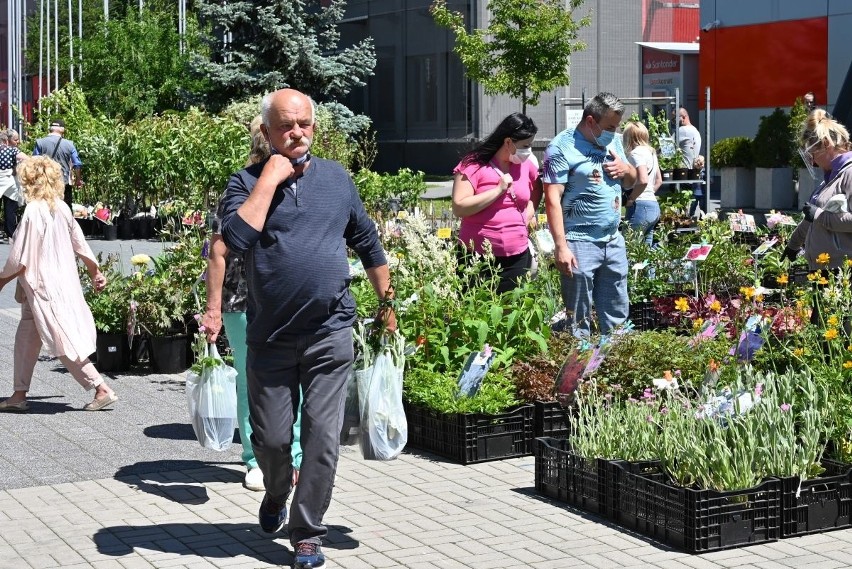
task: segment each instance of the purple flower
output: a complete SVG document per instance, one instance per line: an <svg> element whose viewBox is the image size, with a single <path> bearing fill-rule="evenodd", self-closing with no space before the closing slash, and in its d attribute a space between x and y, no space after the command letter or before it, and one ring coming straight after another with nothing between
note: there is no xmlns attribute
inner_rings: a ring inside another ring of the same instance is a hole
<svg viewBox="0 0 852 569"><path fill-rule="evenodd" d="M780 406L780 410L783 412L788 412L791 408L793 406L789 405L791 404L785 403Z"/></svg>
<svg viewBox="0 0 852 569"><path fill-rule="evenodd" d="M660 410L660 414L663 415L664 415L668 414L669 410L668 411L667 407L662 407Z"/></svg>
<svg viewBox="0 0 852 569"><path fill-rule="evenodd" d="M652 415L648 415L646 418L646 422L652 423L653 422L653 418Z"/></svg>
<svg viewBox="0 0 852 569"><path fill-rule="evenodd" d="M631 396L629 399L628 397L628 402L631 403L636 403L639 401Z"/></svg>
<svg viewBox="0 0 852 569"><path fill-rule="evenodd" d="M208 258L209 252L209 239L205 239L201 249L201 257L205 259Z"/></svg>
<svg viewBox="0 0 852 569"><path fill-rule="evenodd" d="M674 375L677 377L680 377L681 375L681 370L678 369L674 371Z"/></svg>
<svg viewBox="0 0 852 569"><path fill-rule="evenodd" d="M604 399L608 401L609 401L612 399L613 395L611 393L607 393L604 395Z"/></svg>

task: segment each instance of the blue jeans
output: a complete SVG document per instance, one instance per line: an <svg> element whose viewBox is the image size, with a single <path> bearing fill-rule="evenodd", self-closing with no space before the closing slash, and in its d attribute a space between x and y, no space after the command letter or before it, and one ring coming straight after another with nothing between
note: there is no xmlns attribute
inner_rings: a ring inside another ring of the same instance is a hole
<svg viewBox="0 0 852 569"><path fill-rule="evenodd" d="M659 221L661 213L659 203L655 200L639 200L627 208L627 219L630 227L635 230L642 232L646 242L649 245L653 244L653 231Z"/></svg>
<svg viewBox="0 0 852 569"><path fill-rule="evenodd" d="M568 246L576 258L578 265L571 277L561 273L561 290L563 299L574 336L585 339L590 336L591 311L593 303L596 311L599 333L608 334L612 329L621 324L628 318L629 306L627 291L627 276L628 264L624 237L620 233L610 242L598 242L568 241Z"/></svg>
<svg viewBox="0 0 852 569"><path fill-rule="evenodd" d="M291 452L293 425L299 402L299 387L303 392L301 441L303 454L302 467L291 505L288 529L291 544L308 541L319 544L328 531L321 522L330 504L339 454L340 435L343 419L347 382L354 359L352 327L326 333L290 336L284 335L260 345L248 345L247 372L253 450L259 466L263 472L267 495L277 502L284 502L292 490L292 467Z"/></svg>

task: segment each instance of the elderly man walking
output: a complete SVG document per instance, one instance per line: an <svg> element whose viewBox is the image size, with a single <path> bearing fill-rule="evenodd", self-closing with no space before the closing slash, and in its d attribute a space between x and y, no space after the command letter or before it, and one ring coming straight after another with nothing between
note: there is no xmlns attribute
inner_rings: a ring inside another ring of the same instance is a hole
<svg viewBox="0 0 852 569"><path fill-rule="evenodd" d="M73 213L73 187L82 185L82 177L81 172L82 164L75 145L71 140L64 138L65 130L65 122L57 118L50 123L48 136L38 139L33 150L33 155L46 155L58 163L61 168L65 187L64 200Z"/></svg>
<svg viewBox="0 0 852 569"><path fill-rule="evenodd" d="M320 545L327 532L322 519L330 503L337 463L347 380L353 361L352 326L356 317L354 300L349 290L348 246L359 256L380 302L379 318L389 330L397 327L390 303L392 296L389 269L373 222L369 219L350 176L339 163L311 156L309 151L314 133L315 109L312 99L297 90L285 89L268 94L263 101L261 130L271 146L272 156L232 175L220 204L221 232L227 248L244 256L247 285L247 378L254 453L264 477L266 491L258 516L262 529L273 534L284 527L287 513L285 503L292 489L291 445L300 386L303 392L301 435L303 461L287 527L295 553L295 569L318 569L326 564Z"/></svg>

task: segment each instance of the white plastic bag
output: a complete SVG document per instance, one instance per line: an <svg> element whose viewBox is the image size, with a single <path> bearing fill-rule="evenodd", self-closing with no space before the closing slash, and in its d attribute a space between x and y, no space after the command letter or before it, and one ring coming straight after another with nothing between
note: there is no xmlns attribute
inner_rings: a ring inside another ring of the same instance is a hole
<svg viewBox="0 0 852 569"><path fill-rule="evenodd" d="M201 375L189 371L186 380L186 392L189 414L194 431L201 446L218 451L223 451L229 448L232 442L237 424L236 370L222 362L215 344L208 344L208 357L218 360L218 365L202 365Z"/></svg>
<svg viewBox="0 0 852 569"><path fill-rule="evenodd" d="M368 460L392 460L400 454L407 441L407 422L402 402L402 388L404 364L404 338L396 331L392 337L377 355L372 365L362 372L372 371L368 374L356 372L361 411L360 422L361 431L360 444L363 457Z"/></svg>

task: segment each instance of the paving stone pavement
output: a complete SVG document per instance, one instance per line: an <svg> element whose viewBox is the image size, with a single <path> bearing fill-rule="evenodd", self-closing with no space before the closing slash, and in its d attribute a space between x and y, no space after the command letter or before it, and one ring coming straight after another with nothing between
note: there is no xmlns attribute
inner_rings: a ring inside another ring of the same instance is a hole
<svg viewBox="0 0 852 569"><path fill-rule="evenodd" d="M90 398L55 360L39 361L33 383L31 413L20 415L0 413L0 569L94 568L99 569L163 568L221 568L254 569L291 566L293 552L285 536L268 536L259 530L255 518L262 495L243 489L238 443L222 454L200 448L187 421L182 375L152 375L140 370L107 378L121 398L114 408L91 414L80 409ZM329 559L325 567L353 569L507 568L511 567L611 569L615 567L778 569L801 567L824 569L852 566L852 529L701 555L686 554L620 529L602 519L538 496L534 490L534 462L532 456L463 467L414 450L389 463L363 461L357 447L343 447L333 498L326 520L330 530L324 549ZM12 285L0 293L0 359L5 392L11 392L12 345L19 311L11 297ZM95 250L121 247L123 252L156 254L163 246L153 242L90 242ZM0 246L0 260L5 260L9 246Z"/></svg>

